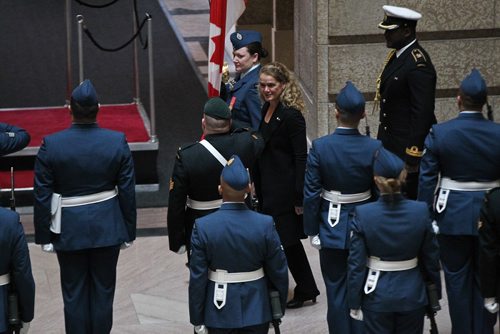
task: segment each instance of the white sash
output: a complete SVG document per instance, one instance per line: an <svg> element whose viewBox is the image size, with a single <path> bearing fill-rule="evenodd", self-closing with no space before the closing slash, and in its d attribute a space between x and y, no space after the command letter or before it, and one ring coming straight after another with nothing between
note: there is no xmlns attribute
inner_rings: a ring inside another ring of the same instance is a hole
<svg viewBox="0 0 500 334"><path fill-rule="evenodd" d="M227 165L227 161L217 149L210 143L206 140L204 139L199 142L199 143L205 147L222 165L223 166Z"/></svg>

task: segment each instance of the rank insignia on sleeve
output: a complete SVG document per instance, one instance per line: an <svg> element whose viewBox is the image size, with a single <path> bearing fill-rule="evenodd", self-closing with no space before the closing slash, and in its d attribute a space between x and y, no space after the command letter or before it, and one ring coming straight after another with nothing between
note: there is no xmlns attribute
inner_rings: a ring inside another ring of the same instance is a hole
<svg viewBox="0 0 500 334"><path fill-rule="evenodd" d="M169 181L169 191L172 191L174 187L174 182L172 178L170 178Z"/></svg>
<svg viewBox="0 0 500 334"><path fill-rule="evenodd" d="M425 66L425 65L427 61L425 56L420 49L415 49L411 52L414 59L417 64L417 66Z"/></svg>
<svg viewBox="0 0 500 334"><path fill-rule="evenodd" d="M252 136L256 141L258 138L258 136L254 134L252 134Z"/></svg>

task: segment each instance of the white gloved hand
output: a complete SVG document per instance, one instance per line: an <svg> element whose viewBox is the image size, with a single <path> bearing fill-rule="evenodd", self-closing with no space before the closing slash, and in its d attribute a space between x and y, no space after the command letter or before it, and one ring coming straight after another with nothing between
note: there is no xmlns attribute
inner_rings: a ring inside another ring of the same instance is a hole
<svg viewBox="0 0 500 334"><path fill-rule="evenodd" d="M132 246L133 245L133 241L129 241L131 242L123 242L120 247L120 249L122 249L123 250L128 248Z"/></svg>
<svg viewBox="0 0 500 334"><path fill-rule="evenodd" d="M492 298L485 298L484 301L484 306L487 310L489 312L493 314L497 313L499 310L499 305L494 297L490 297Z"/></svg>
<svg viewBox="0 0 500 334"><path fill-rule="evenodd" d="M436 235L439 234L439 227L435 219L434 221L433 219L432 223L432 227L433 231Z"/></svg>
<svg viewBox="0 0 500 334"><path fill-rule="evenodd" d="M207 327L206 329L205 325L197 325L199 326L194 326L194 330L196 334L207 334L209 333ZM183 247L185 247L184 245Z"/></svg>
<svg viewBox="0 0 500 334"><path fill-rule="evenodd" d="M22 322L22 328L20 330L20 334L27 334L30 326L30 322Z"/></svg>
<svg viewBox="0 0 500 334"><path fill-rule="evenodd" d="M52 243L48 243L50 244L45 244L41 245L41 248L43 252L54 253L55 253L55 250Z"/></svg>
<svg viewBox="0 0 500 334"><path fill-rule="evenodd" d="M182 255L180 254L184 254L186 251L186 247L185 245L181 245L177 252L175 253Z"/></svg>
<svg viewBox="0 0 500 334"><path fill-rule="evenodd" d="M355 319L356 320L363 321L363 313L361 309L350 309L350 314L351 318Z"/></svg>
<svg viewBox="0 0 500 334"><path fill-rule="evenodd" d="M320 250L321 248L321 242L318 234L313 236L309 236L310 243L312 247L317 249Z"/></svg>

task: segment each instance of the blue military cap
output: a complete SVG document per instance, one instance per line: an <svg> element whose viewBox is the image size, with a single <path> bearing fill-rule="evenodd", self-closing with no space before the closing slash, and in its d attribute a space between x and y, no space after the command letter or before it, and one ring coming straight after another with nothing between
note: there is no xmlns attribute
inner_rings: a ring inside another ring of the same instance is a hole
<svg viewBox="0 0 500 334"><path fill-rule="evenodd" d="M235 32L230 35L230 39L233 46L234 50L237 50L251 43L258 42L258 43L262 43L262 36L260 32L251 30L240 30L242 31Z"/></svg>
<svg viewBox="0 0 500 334"><path fill-rule="evenodd" d="M478 70L474 68L469 75L464 78L460 85L460 89L463 94L471 98L472 100L482 102L486 99L487 95L487 87L485 81Z"/></svg>
<svg viewBox="0 0 500 334"><path fill-rule="evenodd" d="M222 119L227 120L231 119L231 112L226 102L219 97L214 97L210 99L205 103L204 108L204 114L220 120Z"/></svg>
<svg viewBox="0 0 500 334"><path fill-rule="evenodd" d="M72 99L80 105L83 106L92 106L98 104L97 94L93 85L90 80L87 79L82 82L73 90L72 95Z"/></svg>
<svg viewBox="0 0 500 334"><path fill-rule="evenodd" d="M240 159L237 155L233 155L228 161L226 165L223 169L221 175L222 179L233 189L239 191L244 189L248 186L249 182L249 177L247 169L244 166Z"/></svg>
<svg viewBox="0 0 500 334"><path fill-rule="evenodd" d="M364 112L365 108L365 100L362 94L355 86L351 81L347 81L345 87L341 89L336 99L336 104L337 108L343 111L351 113L360 113Z"/></svg>
<svg viewBox="0 0 500 334"><path fill-rule="evenodd" d="M388 178L398 178L405 166L403 161L397 156L384 148L380 148L375 154L373 169L374 175L383 177Z"/></svg>

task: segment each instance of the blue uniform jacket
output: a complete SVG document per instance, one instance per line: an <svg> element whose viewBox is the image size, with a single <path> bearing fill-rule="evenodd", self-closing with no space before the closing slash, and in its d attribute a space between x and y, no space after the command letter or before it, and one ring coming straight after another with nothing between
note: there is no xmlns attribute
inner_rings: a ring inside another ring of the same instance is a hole
<svg viewBox="0 0 500 334"><path fill-rule="evenodd" d="M361 193L367 190L373 190L373 158L376 150L382 146L380 141L361 135L357 129L337 128L333 134L314 140L308 156L305 178L304 191L304 230L306 235L315 235L319 233L322 247L340 249L347 249L349 237L349 217L352 213L355 206L365 202L341 205L340 222L332 228L328 222L329 202L321 197L322 189L339 191L345 194Z"/></svg>
<svg viewBox="0 0 500 334"><path fill-rule="evenodd" d="M438 247L435 235L432 230L430 217L425 203L418 202L405 199L400 194L396 194L392 202L389 195L383 195L375 202L356 207L348 263L348 302L351 309L363 308L374 312L406 312L418 309L427 304L427 299L422 272L427 280L436 284L439 299L441 295L439 256ZM418 267L403 271L381 272L375 290L366 296L363 290L367 273L366 260L370 256L377 257L386 261L402 261L418 257Z"/></svg>
<svg viewBox="0 0 500 334"><path fill-rule="evenodd" d="M136 233L136 218L134 166L130 150L123 133L100 128L95 124L74 124L68 129L45 137L35 161L34 210L35 240L37 244L53 243L56 250L66 251L111 246L134 240ZM51 196L55 192L67 197L92 194L114 189L116 186L119 194L112 199L93 204L63 208L61 220L61 235L50 233L51 207Z"/></svg>
<svg viewBox="0 0 500 334"><path fill-rule="evenodd" d="M22 149L27 146L30 141L30 136L25 130L15 126L8 124L0 122L0 156L8 154Z"/></svg>
<svg viewBox="0 0 500 334"><path fill-rule="evenodd" d="M236 127L249 127L257 131L259 128L262 116L261 111L262 104L258 90L259 74L261 66L260 65L248 73L241 79L236 82L228 94L227 103L231 102L232 97L236 97L236 100L232 110L232 117Z"/></svg>
<svg viewBox="0 0 500 334"><path fill-rule="evenodd" d="M286 260L272 217L249 210L244 203L224 203L218 211L196 220L191 243L192 247L190 279L189 286L189 298L190 320L193 325L204 324L209 327L224 328L238 328L265 323L271 321L271 312L268 288L269 284L279 291L283 311L285 310L286 300L288 292L288 269ZM221 269L230 272L247 272L256 270L264 267L265 277L251 282L228 284L226 304L221 310L217 309L213 302L214 282L208 280L208 269L214 270Z"/></svg>
<svg viewBox="0 0 500 334"><path fill-rule="evenodd" d="M20 317L23 322L30 322L34 316L35 290L35 285L32 273L29 252L22 225L19 223L19 215L12 211L0 207L0 276L10 272L10 280L15 283L16 289L18 294L20 310ZM0 286L0 334L7 330L7 302L9 285Z"/></svg>
<svg viewBox="0 0 500 334"><path fill-rule="evenodd" d="M433 126L425 141L425 152L420 166L419 189L418 199L427 202L429 209L433 211L434 199L434 193L438 180L438 176L451 178L456 181L491 181L500 179L500 125L485 119L481 113L460 113L458 117L452 120ZM477 224L485 193L484 191L451 191L448 198L445 212L434 214L441 233L449 235L478 235L478 228Z"/></svg>

